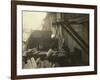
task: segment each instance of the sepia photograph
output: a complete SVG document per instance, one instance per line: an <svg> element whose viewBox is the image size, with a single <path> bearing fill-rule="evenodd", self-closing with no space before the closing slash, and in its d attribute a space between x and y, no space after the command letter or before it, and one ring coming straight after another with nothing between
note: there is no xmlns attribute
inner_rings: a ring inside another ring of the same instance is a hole
<svg viewBox="0 0 100 80"><path fill-rule="evenodd" d="M22 11L22 32L23 35L22 40L23 45L22 56L22 67L23 69L38 68L46 68L59 67L63 67L80 66L84 66L89 65L89 14L70 13L51 12L42 12L26 11Z"/></svg>

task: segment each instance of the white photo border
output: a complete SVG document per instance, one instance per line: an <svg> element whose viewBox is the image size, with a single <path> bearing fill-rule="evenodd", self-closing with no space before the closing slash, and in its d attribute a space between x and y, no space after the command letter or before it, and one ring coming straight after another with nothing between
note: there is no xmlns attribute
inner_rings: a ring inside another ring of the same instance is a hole
<svg viewBox="0 0 100 80"><path fill-rule="evenodd" d="M26 5L17 5L17 66L16 64L17 68L17 75L29 75L44 74L59 73L64 73L79 72L94 71L94 64L95 66L94 61L94 37L95 39L94 34L94 9L88 9L74 8L70 8L54 7L40 6L36 6L32 5L34 6ZM89 41L90 39L89 44L89 59L90 63L89 61L90 65L88 66L84 66L70 67L54 68L49 68L33 69L22 69L22 10L27 10L45 12L57 12L72 13L84 13L89 14L89 33L90 31L89 36Z"/></svg>

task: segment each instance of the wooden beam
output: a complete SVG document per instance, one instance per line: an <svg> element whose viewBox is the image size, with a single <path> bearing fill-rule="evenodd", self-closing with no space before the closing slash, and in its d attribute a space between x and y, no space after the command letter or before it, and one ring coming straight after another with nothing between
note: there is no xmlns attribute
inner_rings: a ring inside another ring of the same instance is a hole
<svg viewBox="0 0 100 80"><path fill-rule="evenodd" d="M68 33L80 46L87 54L88 52L88 46L85 42L77 33L70 25L69 23L61 22L57 22L53 24L56 25L61 25Z"/></svg>

